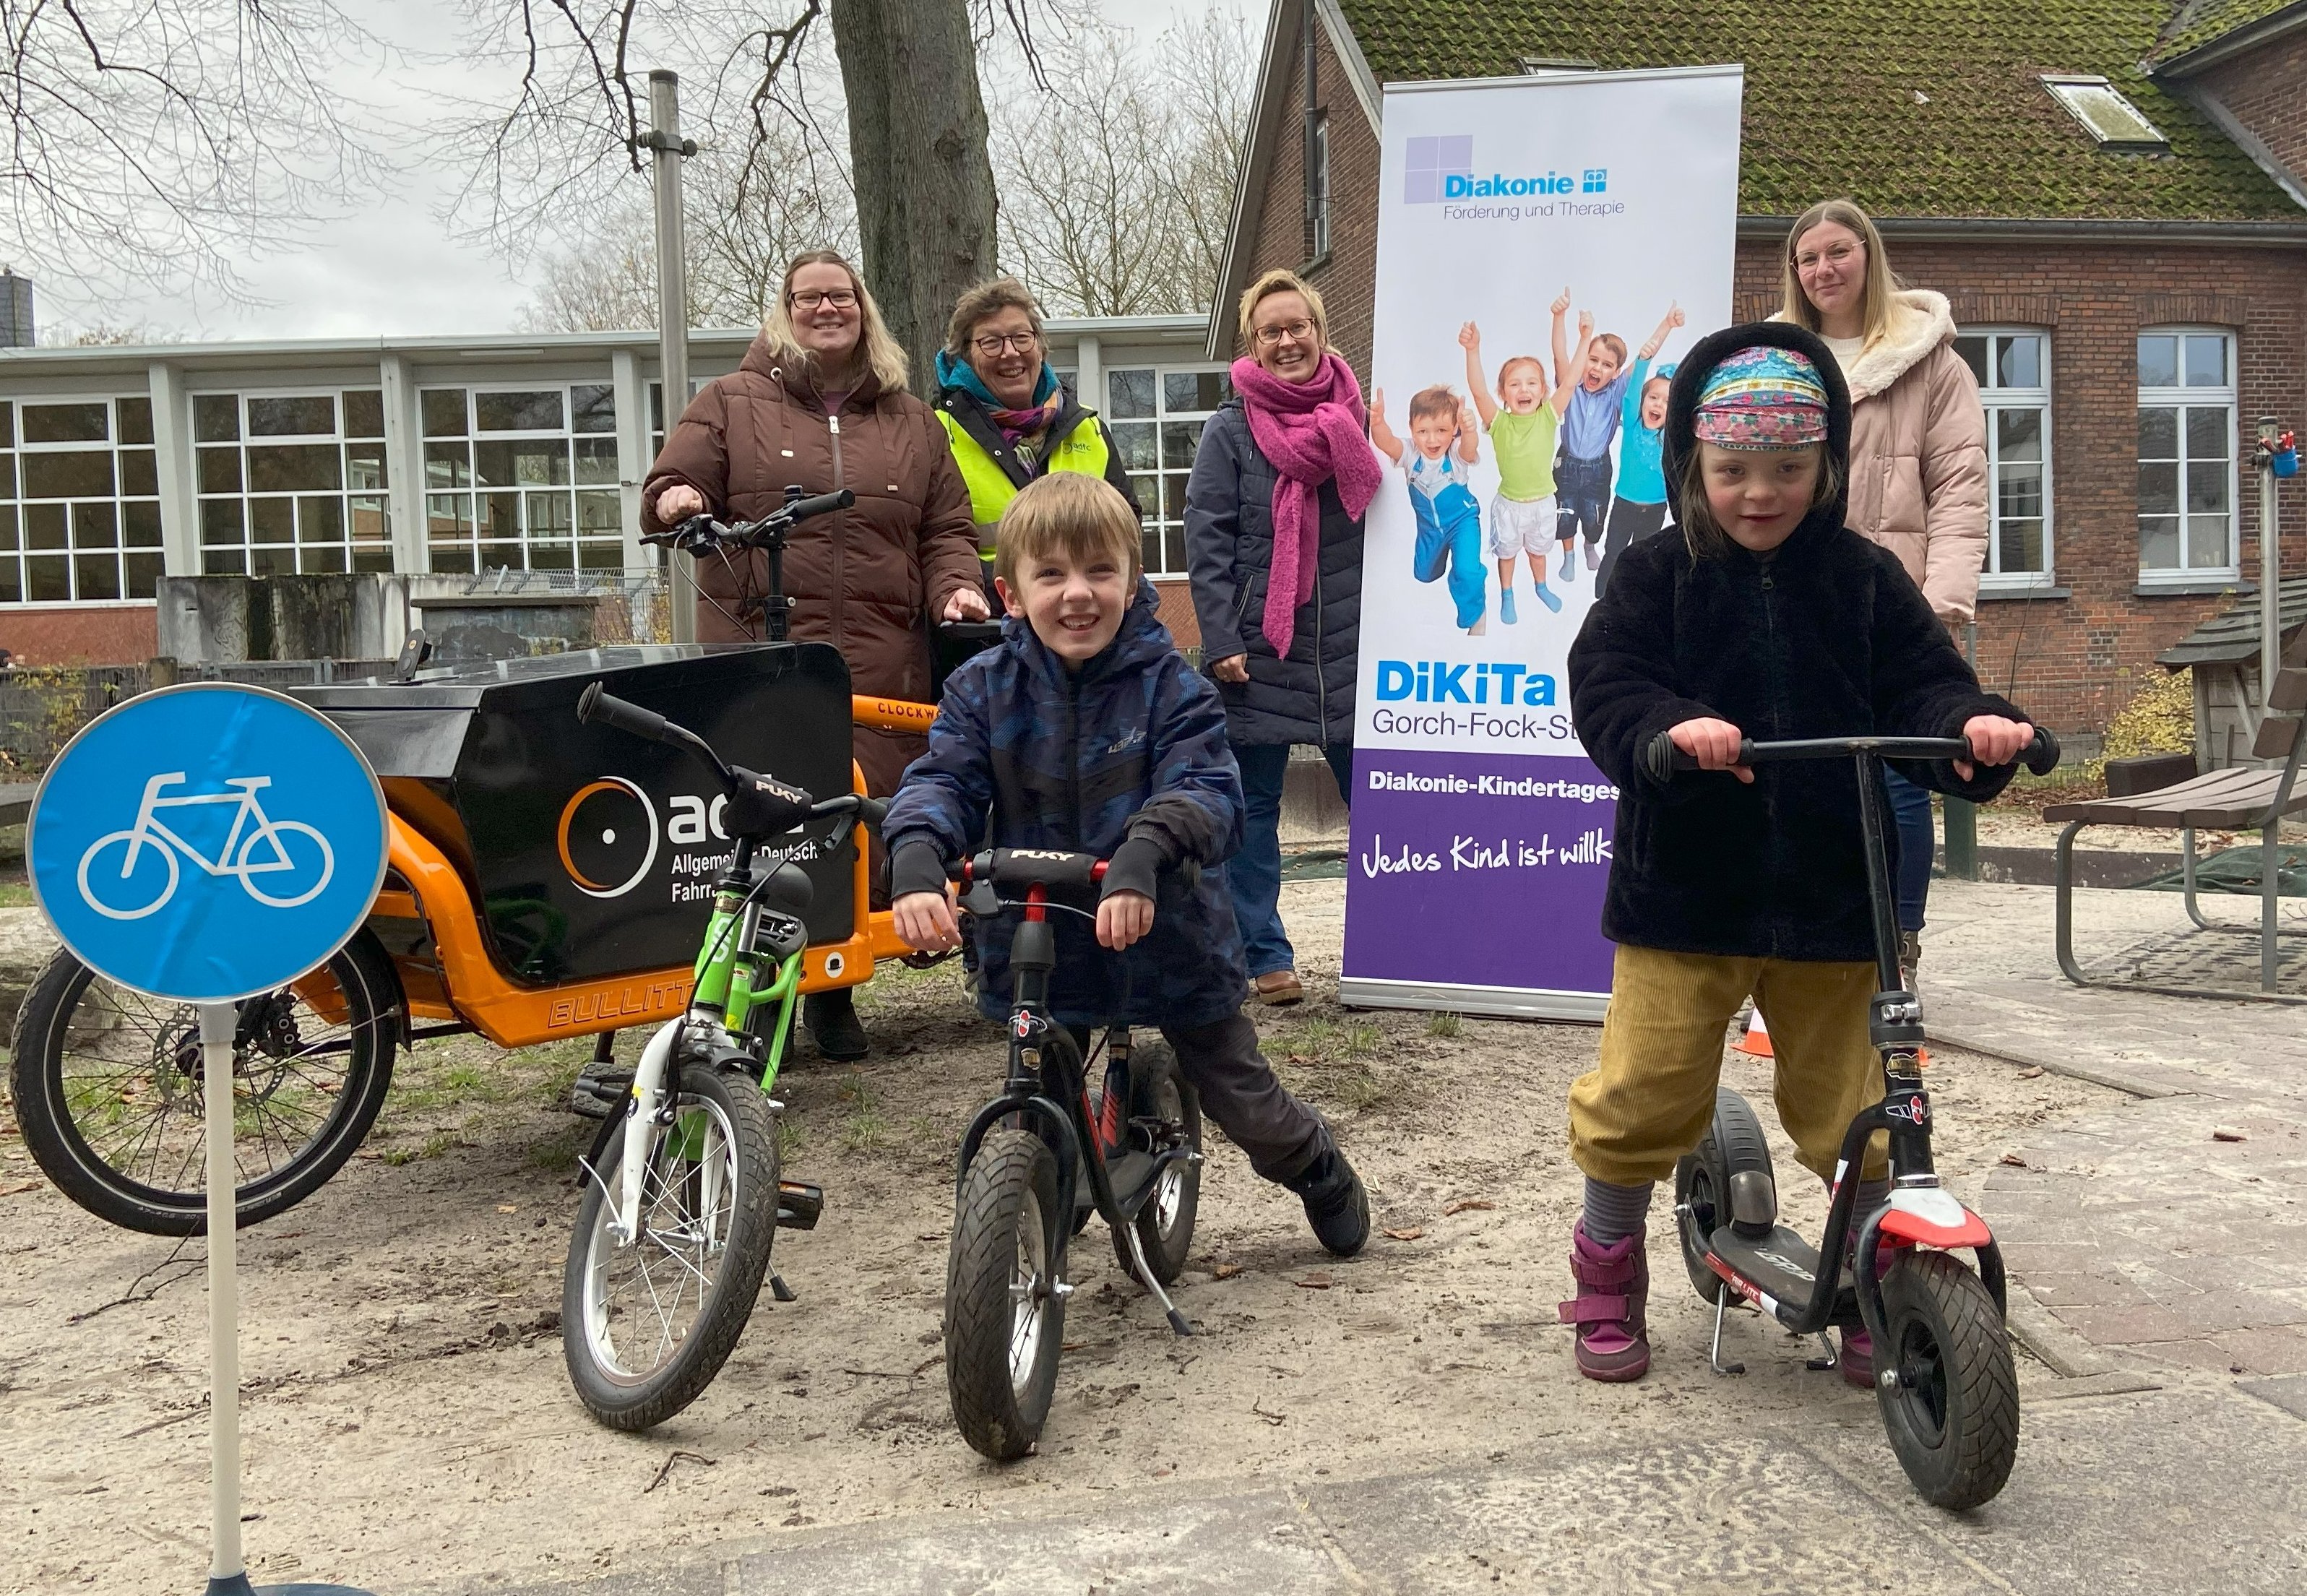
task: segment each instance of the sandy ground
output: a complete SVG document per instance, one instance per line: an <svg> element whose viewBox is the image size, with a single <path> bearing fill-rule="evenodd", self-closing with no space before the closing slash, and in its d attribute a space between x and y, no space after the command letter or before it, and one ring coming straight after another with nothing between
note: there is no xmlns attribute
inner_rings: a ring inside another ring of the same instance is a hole
<svg viewBox="0 0 2307 1596"><path fill-rule="evenodd" d="M868 990L875 1058L855 1071L804 1060L785 1076L787 1173L827 1188L820 1229L780 1236L775 1260L801 1300L761 1304L731 1364L690 1411L643 1437L597 1428L570 1394L557 1334L561 1273L576 1199L570 1171L589 1126L559 1109L582 1047L501 1054L473 1039L432 1044L408 1063L364 1153L314 1199L243 1236L246 1536L253 1575L263 1581L343 1580L390 1592L462 1591L648 1566L675 1550L794 1527L985 1506L1049 1511L1111 1506L1120 1491L1305 1475L1359 1476L1428 1461L1483 1458L1564 1434L1671 1428L1684 1404L1727 1400L1704 1365L1711 1316L1681 1277L1662 1201L1652 1223L1654 1375L1634 1388L1580 1382L1554 1313L1578 1185L1565 1152L1564 1091L1593 1057L1594 1029L1338 1011L1333 1000L1342 882L1286 888L1314 1001L1260 1019L1282 1077L1329 1113L1370 1185L1379 1234L1361 1258L1339 1264L1313 1244L1294 1198L1257 1180L1232 1148L1214 1148L1181 1306L1205 1334L1179 1342L1115 1265L1101 1225L1080 1238L1058 1397L1038 1456L999 1469L969 1453L950 1425L939 1342L955 1139L999 1077L999 1034L970 1017L948 972L889 972ZM202 1249L108 1229L54 1193L0 1120L0 1591L175 1594L205 1572L207 1483ZM2035 1124L2124 1101L2087 1084L1959 1054L1936 1061L1941 1169L1965 1192ZM1802 1367L1805 1348L1743 1316L1729 1334L1751 1371L1737 1399L1757 1408L1871 1428L1873 1400ZM1780 1179L1799 1223L1814 1226L1823 1201L1779 1144ZM1733 1054L1728 1080L1765 1096L1768 1067Z"/></svg>

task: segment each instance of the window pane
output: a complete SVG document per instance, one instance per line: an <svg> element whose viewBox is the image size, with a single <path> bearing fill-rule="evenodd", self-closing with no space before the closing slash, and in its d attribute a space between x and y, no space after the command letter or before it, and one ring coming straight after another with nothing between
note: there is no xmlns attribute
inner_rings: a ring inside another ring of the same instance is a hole
<svg viewBox="0 0 2307 1596"><path fill-rule="evenodd" d="M382 438L384 432L381 390L354 390L344 392L344 435L350 438Z"/></svg>
<svg viewBox="0 0 2307 1596"><path fill-rule="evenodd" d="M293 545L283 545L279 546L253 548L249 553L251 576L296 575L296 552Z"/></svg>
<svg viewBox="0 0 2307 1596"><path fill-rule="evenodd" d="M622 532L622 508L621 495L615 493L581 492L576 495L579 530L584 533L596 535L616 535Z"/></svg>
<svg viewBox="0 0 2307 1596"><path fill-rule="evenodd" d="M330 395L250 398L247 402L248 432L253 436L335 435L336 430L335 399Z"/></svg>
<svg viewBox="0 0 2307 1596"><path fill-rule="evenodd" d="M2139 467L2138 509L2141 516L2175 513L2178 509L2178 467L2174 464L2142 462Z"/></svg>
<svg viewBox="0 0 2307 1596"><path fill-rule="evenodd" d="M218 448L201 448L196 452L200 492L205 493L238 493L242 486L240 449L236 446Z"/></svg>
<svg viewBox="0 0 2307 1596"><path fill-rule="evenodd" d="M389 541L389 522L384 501L379 498L355 497L349 501L349 532L353 541L373 543Z"/></svg>
<svg viewBox="0 0 2307 1596"><path fill-rule="evenodd" d="M159 548L161 544L161 520L158 502L150 501L133 501L122 505L124 543L132 547Z"/></svg>
<svg viewBox="0 0 2307 1596"><path fill-rule="evenodd" d="M475 399L476 429L484 432L564 430L563 394L557 390L513 392L477 393Z"/></svg>
<svg viewBox="0 0 2307 1596"><path fill-rule="evenodd" d="M0 504L0 551L13 552L19 547L16 506L10 504Z"/></svg>
<svg viewBox="0 0 2307 1596"><path fill-rule="evenodd" d="M2042 434L2043 411L2033 408L1999 410L1995 412L1998 457L2004 460L2040 461L2042 456Z"/></svg>
<svg viewBox="0 0 2307 1596"><path fill-rule="evenodd" d="M1161 447L1163 465L1170 468L1189 468L1194 460L1204 423L1198 421L1164 422L1161 428Z"/></svg>
<svg viewBox="0 0 2307 1596"><path fill-rule="evenodd" d="M472 525L469 496L460 494L436 494L428 497L426 509L428 538L434 542L459 537L469 534Z"/></svg>
<svg viewBox="0 0 2307 1596"><path fill-rule="evenodd" d="M24 442L30 443L82 442L104 442L109 437L107 407L103 401L79 403L50 404L24 404L22 408Z"/></svg>
<svg viewBox="0 0 2307 1596"><path fill-rule="evenodd" d="M2231 523L2226 516L2193 515L2188 518L2188 564L2191 569L2215 569L2231 564L2228 547Z"/></svg>
<svg viewBox="0 0 2307 1596"><path fill-rule="evenodd" d="M262 545L290 545L295 541L294 500L286 497L251 499L248 503L252 543Z"/></svg>
<svg viewBox="0 0 2307 1596"><path fill-rule="evenodd" d="M517 541L519 536L519 494L511 493L478 494L479 534L484 540Z"/></svg>
<svg viewBox="0 0 2307 1596"><path fill-rule="evenodd" d="M26 548L59 550L68 547L67 510L62 504L34 504L22 507Z"/></svg>
<svg viewBox="0 0 2307 1596"><path fill-rule="evenodd" d="M615 543L587 542L579 545L579 565L583 570L621 570L622 557L621 546Z"/></svg>
<svg viewBox="0 0 2307 1596"><path fill-rule="evenodd" d="M153 442L152 414L150 398L124 398L116 401L117 439L120 442L150 444Z"/></svg>
<svg viewBox="0 0 2307 1596"><path fill-rule="evenodd" d="M245 556L238 548L205 550L202 555L202 571L205 575L245 575Z"/></svg>
<svg viewBox="0 0 2307 1596"><path fill-rule="evenodd" d="M2225 461L2191 461L2187 468L2187 510L2191 512L2225 512L2228 507L2229 468Z"/></svg>
<svg viewBox="0 0 2307 1596"><path fill-rule="evenodd" d="M239 500L207 500L201 503L202 539L204 545L237 545L244 540L244 506Z"/></svg>
<svg viewBox="0 0 2307 1596"><path fill-rule="evenodd" d="M1154 469L1159 466L1155 429L1152 423L1112 423L1111 428L1119 450L1124 468L1129 470Z"/></svg>
<svg viewBox="0 0 2307 1596"><path fill-rule="evenodd" d="M1133 474L1129 478L1132 494L1137 502L1142 517L1148 519L1158 519L1160 515L1160 477L1151 474Z"/></svg>
<svg viewBox="0 0 2307 1596"><path fill-rule="evenodd" d="M1109 403L1106 410L1109 418L1149 417L1154 415L1154 373L1150 369L1123 368L1108 373Z"/></svg>
<svg viewBox="0 0 2307 1596"><path fill-rule="evenodd" d="M614 438L582 437L574 441L575 481L579 484L615 485L619 481L616 443Z"/></svg>
<svg viewBox="0 0 2307 1596"><path fill-rule="evenodd" d="M152 598L157 592L157 583L164 570L164 558L157 553L131 553L125 557L126 575L126 596L133 598Z"/></svg>
<svg viewBox="0 0 2307 1596"><path fill-rule="evenodd" d="M2142 387L2166 387L2178 385L2178 338L2165 334L2140 335L2138 344L2139 384Z"/></svg>
<svg viewBox="0 0 2307 1596"><path fill-rule="evenodd" d="M16 441L14 426L14 406L4 401L0 401L0 447L13 447Z"/></svg>
<svg viewBox="0 0 2307 1596"><path fill-rule="evenodd" d="M435 544L431 546L429 558L432 569L438 572L471 574L475 568L473 553L469 547L462 545L448 545Z"/></svg>
<svg viewBox="0 0 2307 1596"><path fill-rule="evenodd" d="M122 494L158 495L156 459L154 451L148 450L123 450L117 457Z"/></svg>
<svg viewBox="0 0 2307 1596"><path fill-rule="evenodd" d="M2178 411L2170 408L2142 408L2139 413L2139 455L2141 459L2170 459L2177 457Z"/></svg>
<svg viewBox="0 0 2307 1596"><path fill-rule="evenodd" d="M335 496L305 496L296 500L299 540L306 544L342 542L345 536L342 499Z"/></svg>
<svg viewBox="0 0 2307 1596"><path fill-rule="evenodd" d="M341 459L339 448L332 444L300 444L293 445L251 445L246 450L249 486L252 492L337 489L342 486Z"/></svg>
<svg viewBox="0 0 2307 1596"><path fill-rule="evenodd" d="M64 557L29 557L25 560L27 599L32 602L68 602L72 596L69 562Z"/></svg>
<svg viewBox="0 0 2307 1596"><path fill-rule="evenodd" d="M393 568L392 551L387 546L356 544L352 550L352 567L355 571L390 572Z"/></svg>
<svg viewBox="0 0 2307 1596"><path fill-rule="evenodd" d="M1162 490L1162 515L1166 520L1183 523L1188 475L1183 473L1165 473L1161 479Z"/></svg>
<svg viewBox="0 0 2307 1596"><path fill-rule="evenodd" d="M193 400L195 441L205 442L237 441L240 436L239 405L237 396L227 394L197 395Z"/></svg>
<svg viewBox="0 0 2307 1596"><path fill-rule="evenodd" d="M1147 524L1143 531L1141 540L1141 560L1149 572L1162 570L1162 551L1161 533L1157 524Z"/></svg>
<svg viewBox="0 0 2307 1596"><path fill-rule="evenodd" d="M424 434L427 437L460 437L466 435L467 428L465 390L459 389L425 390L420 396Z"/></svg>
<svg viewBox="0 0 2307 1596"><path fill-rule="evenodd" d="M502 487L515 485L514 445L510 442L478 442L473 447L475 480L479 485Z"/></svg>
<svg viewBox="0 0 2307 1596"><path fill-rule="evenodd" d="M106 553L77 556L74 562L78 597L82 600L116 599L122 596L117 555Z"/></svg>
<svg viewBox="0 0 2307 1596"><path fill-rule="evenodd" d="M117 506L110 502L79 503L73 507L72 522L73 546L80 549L116 548L119 540Z"/></svg>
<svg viewBox="0 0 2307 1596"><path fill-rule="evenodd" d="M472 479L468 456L468 446L461 443L441 444L429 442L425 447L425 484L428 488L459 488L470 486Z"/></svg>
<svg viewBox="0 0 2307 1596"><path fill-rule="evenodd" d="M0 498L12 499L16 496L15 457L13 453L0 452Z"/></svg>
<svg viewBox="0 0 2307 1596"><path fill-rule="evenodd" d="M531 569L569 571L575 569L574 546L571 543L557 541L532 541L527 546L528 564Z"/></svg>
<svg viewBox="0 0 2307 1596"><path fill-rule="evenodd" d="M2225 459L2230 455L2229 438L2229 409L2221 407L2189 407L2186 411L2186 454L2191 460L2206 459Z"/></svg>
<svg viewBox="0 0 2307 1596"><path fill-rule="evenodd" d="M2045 568L2043 543L2043 522L2038 519L2014 518L2003 519L1999 528L1997 540L1998 571L2006 573L2042 572Z"/></svg>
<svg viewBox="0 0 2307 1596"><path fill-rule="evenodd" d="M374 492L382 490L388 485L384 449L381 442L348 443L346 448L346 485L352 490Z"/></svg>
<svg viewBox="0 0 2307 1596"><path fill-rule="evenodd" d="M1222 403L1223 373L1214 372L1168 373L1163 379L1163 403L1165 410L1172 413L1213 411Z"/></svg>
<svg viewBox="0 0 2307 1596"><path fill-rule="evenodd" d="M615 423L614 390L610 385L577 385L570 388L571 431L582 433L613 433Z"/></svg>
<svg viewBox="0 0 2307 1596"><path fill-rule="evenodd" d="M75 450L23 456L24 496L30 498L110 495L114 490L113 457L109 450Z"/></svg>
<svg viewBox="0 0 2307 1596"><path fill-rule="evenodd" d="M341 573L347 570L347 553L340 545L313 545L309 543L301 550L299 562L301 571L307 574L326 574Z"/></svg>
<svg viewBox="0 0 2307 1596"><path fill-rule="evenodd" d="M2227 382L2226 339L2220 335L2190 335L2185 338L2185 382L2188 386L2223 387Z"/></svg>
<svg viewBox="0 0 2307 1596"><path fill-rule="evenodd" d="M2040 339L2030 334L1999 339L1998 386L2012 388L2037 388L2042 386Z"/></svg>
<svg viewBox="0 0 2307 1596"><path fill-rule="evenodd" d="M2175 516L2140 516L2140 562L2142 570L2170 570L2179 568L2179 521Z"/></svg>
<svg viewBox="0 0 2307 1596"><path fill-rule="evenodd" d="M1997 512L2003 518L2040 518L2043 507L2043 481L2040 464L2032 462L2005 463L1998 468Z"/></svg>
<svg viewBox="0 0 2307 1596"><path fill-rule="evenodd" d="M528 536L533 539L544 537L564 538L573 532L573 514L570 494L563 493L534 493L525 495L526 526Z"/></svg>
<svg viewBox="0 0 2307 1596"><path fill-rule="evenodd" d="M1988 339L1983 335L1958 336L1954 342L1955 352L1969 367L1982 389L1993 386L1987 359Z"/></svg>
<svg viewBox="0 0 2307 1596"><path fill-rule="evenodd" d="M514 476L519 486L567 485L570 481L570 444L563 440L526 442L511 445L514 451ZM485 443L476 449L487 448Z"/></svg>
<svg viewBox="0 0 2307 1596"><path fill-rule="evenodd" d="M0 560L0 602L21 602L23 596L21 562L12 556Z"/></svg>

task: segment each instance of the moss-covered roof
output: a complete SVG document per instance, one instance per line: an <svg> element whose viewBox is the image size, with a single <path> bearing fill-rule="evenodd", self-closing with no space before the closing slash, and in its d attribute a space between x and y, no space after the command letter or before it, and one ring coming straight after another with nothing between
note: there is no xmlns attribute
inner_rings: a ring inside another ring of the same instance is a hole
<svg viewBox="0 0 2307 1596"><path fill-rule="evenodd" d="M1514 75L1522 56L1583 59L1607 70L1743 61L1747 70L1740 210L1746 214L1793 215L1821 197L1849 193L1879 217L2303 221L2307 214L2198 111L2150 80L2140 64L2174 15L2168 0L1339 0L1371 69L1380 82ZM2109 155L2041 86L2041 73L2102 73L2169 139L2169 155Z"/></svg>
<svg viewBox="0 0 2307 1596"><path fill-rule="evenodd" d="M2158 64L2211 43L2224 36L2297 4L2298 0L2183 0L2176 4L2157 46L2148 58L2150 64Z"/></svg>

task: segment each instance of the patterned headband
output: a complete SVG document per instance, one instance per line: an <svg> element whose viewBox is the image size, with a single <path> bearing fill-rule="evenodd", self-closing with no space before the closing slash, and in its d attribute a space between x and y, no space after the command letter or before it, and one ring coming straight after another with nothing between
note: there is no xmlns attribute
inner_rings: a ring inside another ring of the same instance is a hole
<svg viewBox="0 0 2307 1596"><path fill-rule="evenodd" d="M1771 346L1753 346L1728 356L1707 375L1693 422L1698 440L1730 450L1767 450L1792 449L1824 441L1828 435L1828 395L1814 364L1800 352Z"/></svg>

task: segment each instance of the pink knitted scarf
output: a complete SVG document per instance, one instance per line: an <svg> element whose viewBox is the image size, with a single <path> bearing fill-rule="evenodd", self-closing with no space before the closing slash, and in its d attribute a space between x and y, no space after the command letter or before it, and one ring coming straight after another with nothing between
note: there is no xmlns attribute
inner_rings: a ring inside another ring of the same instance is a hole
<svg viewBox="0 0 2307 1596"><path fill-rule="evenodd" d="M1383 480L1379 464L1366 434L1366 411L1356 378L1338 355L1325 354L1317 375L1308 383L1292 383L1274 375L1247 357L1234 361L1231 382L1242 399L1254 442L1277 472L1272 503L1274 543L1261 628L1279 656L1287 656L1294 638L1295 610L1311 596L1319 558L1320 485L1334 480L1347 512L1359 520L1375 497Z"/></svg>

